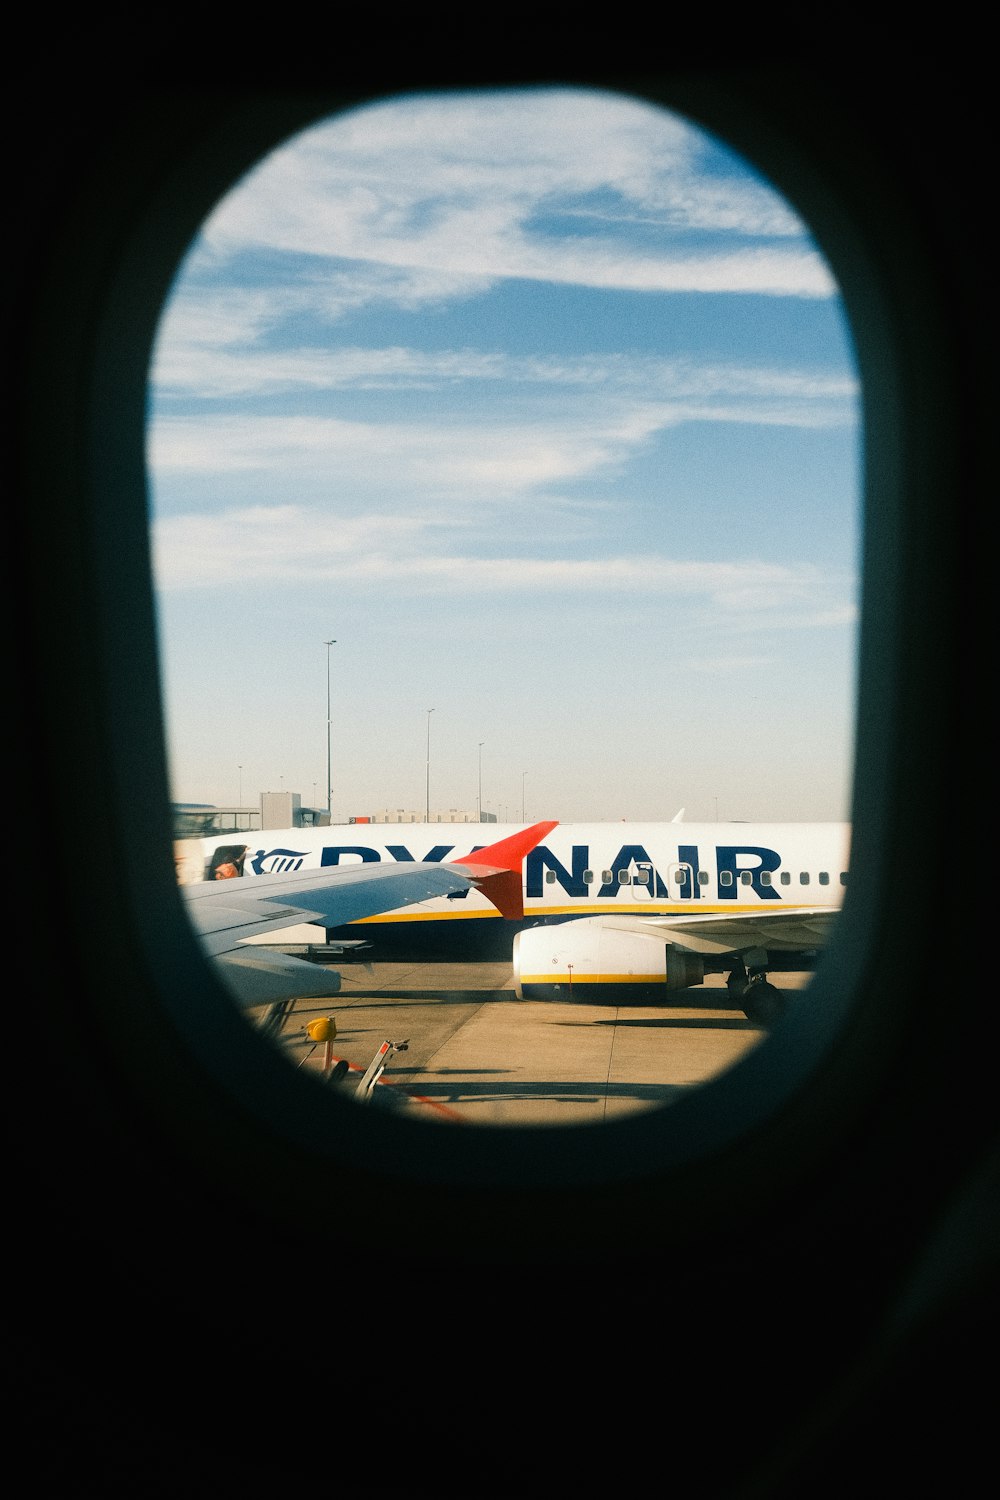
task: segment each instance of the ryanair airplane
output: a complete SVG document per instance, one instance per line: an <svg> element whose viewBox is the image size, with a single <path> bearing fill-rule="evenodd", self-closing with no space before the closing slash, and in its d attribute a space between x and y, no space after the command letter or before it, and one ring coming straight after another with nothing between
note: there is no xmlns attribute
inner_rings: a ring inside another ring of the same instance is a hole
<svg viewBox="0 0 1000 1500"><path fill-rule="evenodd" d="M844 823L682 823L682 813L669 823L605 822L554 824L523 857L523 913L505 913L473 884L326 929L326 942L365 937L381 958L512 959L517 998L591 1000L612 1003L648 1003L702 982L708 973L726 973L729 995L757 1025L771 1025L782 1016L788 997L766 978L770 970L812 968L842 903L847 877L851 826ZM254 842L233 844L233 834L183 841L178 847L182 878L198 883L229 875L276 877L312 869L407 868L471 858L479 849L520 833L522 825L424 823L295 828L254 833Z"/></svg>

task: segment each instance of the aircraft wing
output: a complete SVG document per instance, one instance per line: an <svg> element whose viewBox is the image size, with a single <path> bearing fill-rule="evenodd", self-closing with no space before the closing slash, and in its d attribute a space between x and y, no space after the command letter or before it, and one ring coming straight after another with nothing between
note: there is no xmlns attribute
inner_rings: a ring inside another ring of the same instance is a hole
<svg viewBox="0 0 1000 1500"><path fill-rule="evenodd" d="M668 941L693 952L718 955L743 950L754 946L784 952L806 951L821 947L827 942L831 926L838 913L838 907L794 908L772 911L759 908L740 909L729 913L690 914L605 918L605 925L623 930L648 931L653 927Z"/></svg>
<svg viewBox="0 0 1000 1500"><path fill-rule="evenodd" d="M338 927L382 912L479 887L505 916L523 915L521 865L524 857L556 824L544 821L459 860L444 862L370 863L179 885L191 923L239 1005L249 1008L295 997L337 993L341 976L307 961L246 944L248 939L309 922L325 927Z"/></svg>

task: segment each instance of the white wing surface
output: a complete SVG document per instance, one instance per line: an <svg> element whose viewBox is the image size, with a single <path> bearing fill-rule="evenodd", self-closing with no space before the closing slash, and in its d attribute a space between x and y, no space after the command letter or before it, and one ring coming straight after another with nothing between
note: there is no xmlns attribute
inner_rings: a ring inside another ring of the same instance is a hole
<svg viewBox="0 0 1000 1500"><path fill-rule="evenodd" d="M337 927L386 911L478 887L508 916L523 914L520 871L524 855L556 825L551 821L537 824L460 860L448 862L370 863L283 874L198 882L179 886L192 925L239 1005L250 1008L296 997L337 993L340 987L340 974L293 956L247 944L247 940L309 922L321 927Z"/></svg>

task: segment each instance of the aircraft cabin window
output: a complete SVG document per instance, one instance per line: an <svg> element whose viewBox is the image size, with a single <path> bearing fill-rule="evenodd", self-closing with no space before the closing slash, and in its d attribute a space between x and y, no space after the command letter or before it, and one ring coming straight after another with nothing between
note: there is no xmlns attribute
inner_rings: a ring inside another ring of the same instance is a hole
<svg viewBox="0 0 1000 1500"><path fill-rule="evenodd" d="M461 824L475 823L475 849L542 818L577 829L544 870L526 858L519 970L541 988L554 956L534 949L530 903L556 883L566 985L598 1004L605 981L576 954L595 881L693 901L706 887L733 896L733 861L762 844L749 825L842 820L850 803L856 642L860 389L850 333L837 280L798 210L751 162L688 118L630 94L561 87L386 97L313 123L249 168L213 207L180 263L158 327L149 374L147 440L151 541L171 790L177 801L232 809L230 832L259 809L243 879L355 863L444 863L464 853ZM462 891L446 915L365 916L372 965L391 964L424 923L443 935L507 932L480 891ZM609 787L602 747L619 740L641 684L645 716L622 789ZM740 755L719 763L719 732L737 696L766 710L746 717ZM665 822L662 745L671 744L671 782L701 806ZM626 641L605 622L622 600L649 625ZM704 964L679 939L664 991ZM251 938L287 958L304 933L292 927ZM589 732L568 742L553 726L576 722L586 701ZM218 598L242 589L254 608L218 614ZM490 620L490 693L484 696L483 600ZM299 998L274 1032L296 1044ZM353 932L314 923L331 948ZM684 710L685 739L676 745L678 698ZM733 808L720 823L719 791Z"/></svg>
<svg viewBox="0 0 1000 1500"><path fill-rule="evenodd" d="M800 885L808 885L810 882L810 873L805 871L800 873Z"/></svg>
<svg viewBox="0 0 1000 1500"><path fill-rule="evenodd" d="M765 870L761 872L760 879L762 885L767 886L772 885L772 879L771 872Z"/></svg>
<svg viewBox="0 0 1000 1500"><path fill-rule="evenodd" d="M820 885L829 885L830 879L828 872L823 871L819 873L818 879Z"/></svg>
<svg viewBox="0 0 1000 1500"><path fill-rule="evenodd" d="M788 886L791 882L791 876L789 871L782 871L780 874L780 884Z"/></svg>

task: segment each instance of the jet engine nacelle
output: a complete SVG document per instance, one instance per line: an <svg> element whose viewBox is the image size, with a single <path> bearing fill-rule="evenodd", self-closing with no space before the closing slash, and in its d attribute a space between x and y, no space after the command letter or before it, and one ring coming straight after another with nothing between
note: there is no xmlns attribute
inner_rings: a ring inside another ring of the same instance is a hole
<svg viewBox="0 0 1000 1500"><path fill-rule="evenodd" d="M655 932L611 924L601 917L575 919L556 925L544 925L523 930L514 938L513 969L516 996L520 999L567 999L613 1003L645 1003L663 998L664 993L704 982L704 959L700 956L675 947Z"/></svg>

